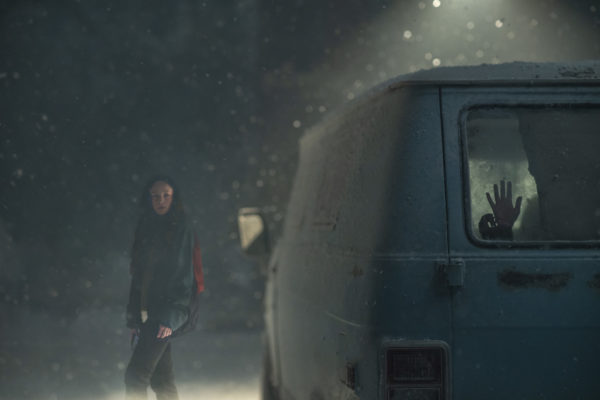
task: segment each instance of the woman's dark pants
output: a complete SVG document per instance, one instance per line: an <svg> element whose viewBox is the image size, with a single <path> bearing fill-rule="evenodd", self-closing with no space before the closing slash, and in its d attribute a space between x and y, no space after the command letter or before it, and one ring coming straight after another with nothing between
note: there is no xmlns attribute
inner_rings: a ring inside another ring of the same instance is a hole
<svg viewBox="0 0 600 400"><path fill-rule="evenodd" d="M141 326L139 341L135 348L125 374L126 395L127 399L147 399L146 391L149 384L156 394L158 400L178 400L178 394L175 386L171 353L171 345L168 340L156 338L158 330L158 324L149 321Z"/></svg>

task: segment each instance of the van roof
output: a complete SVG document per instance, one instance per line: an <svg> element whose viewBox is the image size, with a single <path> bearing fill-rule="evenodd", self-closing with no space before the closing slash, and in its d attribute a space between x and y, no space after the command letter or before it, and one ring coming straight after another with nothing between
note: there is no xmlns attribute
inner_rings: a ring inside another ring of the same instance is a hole
<svg viewBox="0 0 600 400"><path fill-rule="evenodd" d="M317 136L319 131L323 131L323 127L333 123L354 107L357 107L375 97L403 87L417 86L543 86L577 85L594 86L600 86L600 60L590 60L573 62L555 63L541 62L537 63L525 62L515 62L499 64L484 64L473 66L442 67L401 75L373 86L349 102L337 108L320 122L306 131L299 140L303 141L312 136Z"/></svg>
<svg viewBox="0 0 600 400"><path fill-rule="evenodd" d="M384 83L384 85L393 88L398 86L413 85L476 85L476 86L493 84L520 85L556 84L560 85L565 84L582 83L596 85L600 84L600 60L591 60L566 63L542 63L514 62L494 65L486 64L475 66L441 67L427 70L422 70L409 74L399 76Z"/></svg>

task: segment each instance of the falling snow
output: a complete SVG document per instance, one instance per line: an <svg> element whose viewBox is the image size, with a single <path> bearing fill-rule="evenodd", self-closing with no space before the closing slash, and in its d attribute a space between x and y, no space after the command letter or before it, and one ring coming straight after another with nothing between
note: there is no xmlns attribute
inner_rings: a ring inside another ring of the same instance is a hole
<svg viewBox="0 0 600 400"><path fill-rule="evenodd" d="M181 378L183 400L198 392L208 398L257 399L264 279L255 263L240 253L236 228L237 209L248 205L262 208L275 241L285 224L285 212L298 157L298 139L317 122L324 120L374 86L399 75L430 68L443 73L445 67L523 61L533 62L600 59L599 1L507 1L497 2L436 0L365 2L305 1L266 7L260 1L212 2L182 1L175 7L157 0L152 0L141 12L118 2L109 7L87 2L14 2L2 8L2 55L0 62L0 178L0 317L11 324L0 340L0 399L77 399L83 392L96 399L122 398L122 374L128 360L128 331L122 326L132 235L144 196L140 189L152 173L168 173L176 177L203 248L207 282L203 326L178 349L178 374Z"/></svg>

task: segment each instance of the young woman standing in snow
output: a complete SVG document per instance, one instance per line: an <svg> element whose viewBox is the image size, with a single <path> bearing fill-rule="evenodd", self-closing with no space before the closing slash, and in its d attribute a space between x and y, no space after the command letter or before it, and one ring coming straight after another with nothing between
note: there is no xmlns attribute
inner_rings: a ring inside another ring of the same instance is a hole
<svg viewBox="0 0 600 400"><path fill-rule="evenodd" d="M167 177L159 177L150 181L144 190L143 204L144 210L140 218L135 234L130 271L131 277L131 284L127 309L127 326L132 329L132 338L137 342L125 373L126 395L128 399L146 399L147 386L150 385L159 400L172 400L179 399L174 379L170 340L175 332L186 323L189 316L189 306L194 287L194 269L193 265L194 235L185 214L179 192L172 180Z"/></svg>

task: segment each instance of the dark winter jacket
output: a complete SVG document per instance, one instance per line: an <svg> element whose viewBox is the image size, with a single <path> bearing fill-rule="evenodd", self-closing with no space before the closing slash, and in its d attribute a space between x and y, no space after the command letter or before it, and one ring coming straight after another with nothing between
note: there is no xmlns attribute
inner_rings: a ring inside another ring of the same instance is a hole
<svg viewBox="0 0 600 400"><path fill-rule="evenodd" d="M132 253L131 270L131 283L127 313L127 327L136 328L141 325L141 311L142 291L146 294L146 308L148 312L148 320L156 322L168 327L175 331L186 322L194 284L193 263L194 236L193 231L182 213L171 212L162 216L152 213L148 213L141 218L136 231Z"/></svg>

